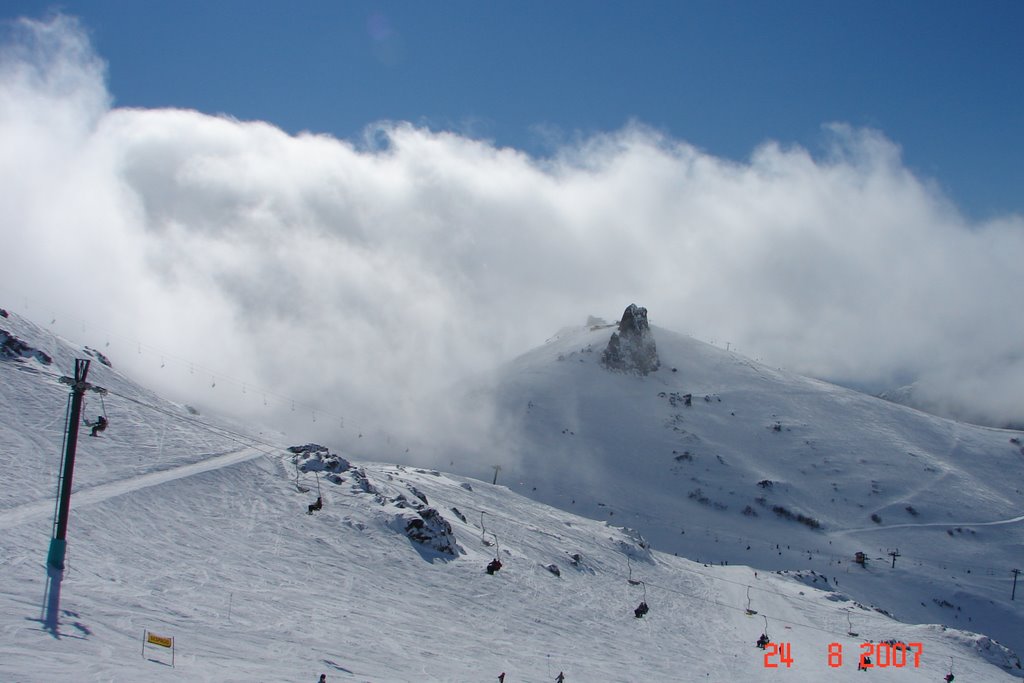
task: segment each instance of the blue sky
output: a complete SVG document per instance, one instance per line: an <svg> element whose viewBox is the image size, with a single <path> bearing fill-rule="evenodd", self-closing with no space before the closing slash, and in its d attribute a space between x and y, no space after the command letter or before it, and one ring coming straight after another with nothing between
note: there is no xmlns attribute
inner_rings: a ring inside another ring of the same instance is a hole
<svg viewBox="0 0 1024 683"><path fill-rule="evenodd" d="M291 133L307 130L357 140L367 125L379 120L399 120L485 139L543 156L566 140L617 129L635 120L720 157L744 160L766 139L805 146L815 155L822 150L822 124L837 122L877 129L901 147L907 167L933 181L968 215L981 219L1024 209L1024 3L1008 0L977 2L828 2L793 0L778 2L679 1L667 2L524 1L510 2L305 2L70 0L60 3L6 0L1 15L42 17L55 8L82 19L96 51L108 64L108 86L117 107L183 107L273 123Z"/></svg>

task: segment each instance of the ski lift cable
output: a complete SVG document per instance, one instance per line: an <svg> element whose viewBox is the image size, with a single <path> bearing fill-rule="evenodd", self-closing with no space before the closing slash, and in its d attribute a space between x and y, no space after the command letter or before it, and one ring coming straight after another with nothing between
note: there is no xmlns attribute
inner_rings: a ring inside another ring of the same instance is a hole
<svg viewBox="0 0 1024 683"><path fill-rule="evenodd" d="M279 451L286 450L283 446L272 444L257 438L212 425L193 418L188 418L133 398L113 392L109 392L113 395L181 421L186 421L215 435L231 439L262 452L264 456L273 459L279 454L275 452L265 451L254 444L259 444ZM656 583L650 585L665 591L711 604L726 609L745 612L743 609L717 600ZM820 627L773 616L780 623L842 637L848 637L846 634ZM728 583L739 584L738 582L713 576L693 570L682 569L715 581L724 581ZM763 591L793 600L798 598L774 591L758 588ZM520 523L492 513L486 513L513 523ZM648 581L643 583L645 599ZM480 510L482 527L484 511ZM497 535L492 532L487 532L494 536L497 543ZM768 615L762 615L767 624ZM874 617L870 613L863 617ZM70 397L68 407L70 411Z"/></svg>
<svg viewBox="0 0 1024 683"><path fill-rule="evenodd" d="M745 613L747 610L720 601L715 599L690 593L669 587L656 584L651 585L668 592L677 594L692 598L718 606L723 608ZM761 614L766 621L766 628L769 615L778 622L792 626L800 627L833 635L845 635L828 629L786 619L773 615Z"/></svg>
<svg viewBox="0 0 1024 683"><path fill-rule="evenodd" d="M989 567L973 564L967 565L944 561L940 562L923 562L919 560L908 560L927 566L938 568L954 567L963 569L980 570L989 570L995 572L1004 572L1005 568ZM730 539L745 543L751 542L751 538L717 531L713 534L720 539ZM823 559L840 560L847 560L848 555L815 551L808 551ZM643 511L625 506L618 505L617 510L627 513L639 514ZM965 527L971 527L971 522L959 524L941 524L948 528ZM990 524L990 522L974 522L973 524ZM797 553L800 551L790 549L790 552ZM888 560L880 556L879 560Z"/></svg>
<svg viewBox="0 0 1024 683"><path fill-rule="evenodd" d="M309 491L309 489L302 486L300 482L300 478L302 473L299 468L297 460L293 462L295 470L295 486L298 492L305 493Z"/></svg>
<svg viewBox="0 0 1024 683"><path fill-rule="evenodd" d="M722 582L745 587L748 591L752 588L766 594L780 597L792 602L799 601L815 607L820 607L820 603L808 598L800 597L723 577L717 576L688 567L679 567L680 573L690 573L717 582ZM715 604L732 609L738 609L746 614L747 609L735 607L699 596L652 583L646 582L654 587L703 600L709 600ZM858 616L863 620L877 620L887 622L893 622L892 618L881 614L866 611ZM521 521L512 519L495 513L491 511L486 511L489 515L513 525L521 525ZM808 625L783 621L790 624L803 626L835 635L846 635L836 631L831 631ZM483 515L485 511L479 510L481 514L481 527L483 530ZM470 506L464 506L466 510L476 510ZM627 554L627 565L631 568Z"/></svg>
<svg viewBox="0 0 1024 683"><path fill-rule="evenodd" d="M277 444L271 444L252 436L238 433L227 429L210 425L199 420L184 417L136 399L118 394L113 394L129 401L179 420L187 421L198 427L216 435L238 441L244 445L255 448L262 451L265 457L273 457L278 454L264 451L253 444L261 444L277 450L285 450ZM710 598L689 593L670 587L653 584L651 585L673 593L696 599L728 609L740 610L735 607ZM787 623L791 625L834 635L843 636L839 632L793 621L778 619L783 623ZM710 575L694 570L684 570L713 580L742 585L746 585L749 591L750 585ZM762 591L790 599L797 599L779 592L758 588ZM647 582L643 582L645 600ZM483 528L483 517L484 511L481 510L481 525ZM497 535L490 531L494 537L497 544ZM762 615L766 622L767 629L767 615ZM875 615L867 614L861 616L872 617ZM951 665L954 658L951 656ZM70 410L70 399L68 410Z"/></svg>
<svg viewBox="0 0 1024 683"><path fill-rule="evenodd" d="M667 592L695 599L727 609L734 610L746 614L747 610L718 600L657 583L642 581L645 599L647 586L658 588ZM840 637L849 637L847 634L821 627L794 621L769 614L762 613L762 617L766 620L766 629L769 617L783 624L804 628ZM790 600L800 600L800 598L776 591L769 590L691 570L684 569L681 571L694 573L714 581L720 581L745 586L748 590L752 588ZM510 520L501 515L497 515L492 512L488 512L490 515L514 524L520 524L515 520ZM803 598L803 601L818 607L822 605ZM877 618L892 622L892 620L879 614ZM864 618L873 618L876 616L865 612ZM484 511L480 510L482 525Z"/></svg>
<svg viewBox="0 0 1024 683"><path fill-rule="evenodd" d="M88 321L66 312L53 311L52 317L56 317L59 312L62 319L67 319L82 325L83 329L87 326L103 334L109 339L116 338L125 343L134 343L140 352L144 349L161 357L161 368L166 358L185 364L190 364L194 368L238 385L244 388L247 383L193 362L189 360L135 339L131 339L96 326L93 321ZM983 570L994 572L1003 572L1006 568L975 565L963 565L952 562L923 562L915 560L921 565L939 568L954 567L962 569ZM301 403L288 396L253 386L255 391L286 401L292 401L295 406L312 411L317 409ZM750 540L739 536L719 533L717 535L723 538L732 538L744 541ZM838 559L846 559L841 555L817 553L822 556ZM345 418L341 416L321 412L341 422ZM30 297L22 295L27 310ZM40 374L49 374L55 378L60 375L33 370ZM38 300L31 298L37 307L43 306ZM971 526L969 524L949 525L951 529L955 526ZM277 445L265 444L276 449Z"/></svg>
<svg viewBox="0 0 1024 683"><path fill-rule="evenodd" d="M283 451L287 447L270 443L256 437L209 424L199 420L185 417L145 402L114 392L108 392L112 395L163 414L177 420L188 422L199 428L221 437L230 439L257 450L273 461L278 455L277 451ZM656 587L666 591L712 604L727 609L745 611L740 608L709 598L659 584L651 583L652 587ZM836 631L794 621L773 617L782 623L838 636L849 636ZM691 569L682 568L682 571L702 576L713 580L751 587L747 584ZM790 600L799 600L813 604L812 601L758 587L763 592L780 596ZM866 613L860 617L892 620L883 616ZM55 378L60 377L55 373L50 373L34 370L32 374L47 374ZM274 451L264 451L257 444L274 449ZM491 513L489 514L513 523L519 523ZM480 510L482 526L484 511ZM964 659L951 656L951 662L955 659ZM67 410L70 411L70 397ZM643 582L645 591L647 582Z"/></svg>
<svg viewBox="0 0 1024 683"><path fill-rule="evenodd" d="M287 450L287 446L279 443L271 443L261 438L208 423L193 417L186 417L159 407L153 404L113 391L105 391L111 395L119 397L153 411L179 421L186 422L212 434L234 441L260 452L262 456L273 462L278 458L281 452ZM105 402L102 409L105 415ZM55 378L60 377L55 374L51 374ZM265 446L268 451L259 446ZM99 398L102 402L102 393Z"/></svg>
<svg viewBox="0 0 1024 683"><path fill-rule="evenodd" d="M766 594L778 596L790 601L800 601L816 607L821 604L810 599L800 597L723 577L717 576L694 569L685 567L680 567L679 572L694 574L713 581L722 582L744 587L748 592L752 588ZM520 521L497 514L487 510L486 514L515 526L522 525ZM885 616L865 613L864 618L876 618L882 620L889 620ZM483 515L485 511L479 510L481 514L482 539L486 530L483 526ZM627 562L630 571L627 581L631 580L631 565L628 554L626 554ZM477 510L470 506L464 506L464 509Z"/></svg>
<svg viewBox="0 0 1024 683"><path fill-rule="evenodd" d="M704 578L717 582L722 582L742 586L749 590L753 588L762 592L780 597L792 602L798 600L820 608L821 604L809 599L770 590L756 586L718 577L708 573L687 568L682 568L681 572L688 572L697 574ZM773 614L760 612L765 621L765 628L767 632L770 619L782 625L810 630L836 637L845 638L851 638L850 634L792 620ZM643 585L645 602L647 586L715 605L727 609L731 609L745 614L748 610L711 598L660 584L644 581ZM858 616L864 620L869 620L873 618L901 626L912 626L895 620L891 617L866 611ZM521 522L488 511L488 514L513 524L520 524ZM880 626L871 629L884 628L884 624ZM481 522L483 512L481 509Z"/></svg>
<svg viewBox="0 0 1024 683"><path fill-rule="evenodd" d="M259 451L273 463L281 451L285 451L288 447L281 444L271 443L261 438L207 423L194 417L187 417L135 398L112 391L107 390L105 393L122 399L166 416L176 421L185 422L210 433L236 442ZM17 370L22 370L38 376L46 376L58 381L62 374L33 368L23 368L15 366ZM104 394L100 392L102 408L105 415L105 403L102 398ZM263 446L273 450L266 450L259 446Z"/></svg>
<svg viewBox="0 0 1024 683"><path fill-rule="evenodd" d="M793 627L798 627L844 638L850 637L849 635L830 629L794 621L780 617L776 615L762 614L767 624L769 616L779 623ZM678 594L712 604L723 608L743 612L743 609L717 600L656 584L650 584L668 592ZM956 659L965 662L971 661L963 657L951 656L951 660ZM913 626L915 625L888 619L902 626ZM873 616L865 613L864 617Z"/></svg>
<svg viewBox="0 0 1024 683"><path fill-rule="evenodd" d="M294 406L311 412L315 411L319 412L321 417L326 416L334 419L336 423L343 425L344 421L344 416L334 414L296 400L289 396L255 386L250 383L231 376L185 358L141 342L136 339L132 339L108 332L104 335L109 339L116 338L126 344L135 345L140 353L144 351L152 354L160 359L160 368L164 367L168 359L190 367L193 372L208 373L211 378L211 387L215 387L217 380L236 385L245 393L248 386L253 386L254 392L258 392L265 396L270 396L283 401L292 401ZM68 318L72 316L62 316Z"/></svg>
<svg viewBox="0 0 1024 683"><path fill-rule="evenodd" d="M917 560L911 560L919 565L945 569L949 567L978 571L1003 572L1005 568L976 565L965 565L953 562L944 561L940 563ZM296 401L288 396L271 391L254 387L254 391L258 391L264 396L269 396L291 402L302 409L317 410L311 406ZM168 358L184 363L192 363L185 359L159 350L142 343L143 348L157 352L164 358ZM20 366L13 366L17 369L39 375L47 375L54 378L60 378L59 374L33 368L24 368ZM225 380L244 386L246 383L219 373L214 373L208 369L201 366L195 366L202 371L206 370ZM281 448L276 444L270 444L248 435L243 437L275 449ZM820 556L835 559L845 559L845 556L832 553L816 553ZM745 542L751 540L735 535L716 533L723 538L731 538ZM710 577L716 580L746 585L720 577ZM133 401L142 405L158 410L155 406L150 406L139 401ZM343 416L329 415L342 422ZM970 526L970 523L957 525L949 525L951 529L955 526ZM164 413L172 417L179 417L171 413ZM693 573L704 574L694 570L687 570ZM770 593L779 594L773 591L765 591ZM129 400L127 396L120 396ZM105 416L105 405L103 411Z"/></svg>
<svg viewBox="0 0 1024 683"><path fill-rule="evenodd" d="M743 587L748 591L754 589L766 594L773 595L784 598L789 601L799 601L817 607L821 604L810 599L792 595L785 593L727 578L718 576L687 567L678 568L681 573L690 573L717 582L722 582ZM513 525L521 525L520 521L508 518L488 510L488 515ZM866 619L875 619L887 621L891 619L880 614L866 613L861 616ZM483 517L484 511L480 510L481 516L482 540L484 531L483 524ZM630 569L630 573L627 579L629 581L631 577L631 565L627 554L627 565ZM465 509L474 510L471 506L464 506ZM746 608L741 611L746 612Z"/></svg>
<svg viewBox="0 0 1024 683"><path fill-rule="evenodd" d="M717 576L703 572L697 569L682 567L679 571L698 575L714 581L718 581L748 588L751 588L766 594L782 597L790 601L798 601L817 606L818 603L807 598L802 598L766 588L757 585L753 585L727 578ZM886 619L883 615L864 614L868 618Z"/></svg>
<svg viewBox="0 0 1024 683"><path fill-rule="evenodd" d="M259 451L266 457L272 461L278 456L278 452L286 450L286 447L279 444L274 444L253 436L210 424L192 417L187 417L136 399L109 391L110 394L167 416L179 421L188 423L200 429ZM266 450L260 446L264 446L274 450Z"/></svg>

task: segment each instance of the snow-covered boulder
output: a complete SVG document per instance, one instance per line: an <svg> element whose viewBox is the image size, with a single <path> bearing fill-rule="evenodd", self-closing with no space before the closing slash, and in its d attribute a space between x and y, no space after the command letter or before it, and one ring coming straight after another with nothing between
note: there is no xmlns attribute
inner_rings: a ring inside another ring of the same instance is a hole
<svg viewBox="0 0 1024 683"><path fill-rule="evenodd" d="M411 540L432 550L452 556L457 556L459 552L457 543L450 523L435 509L431 507L424 507L416 510L405 508L396 514L391 526L402 531Z"/></svg>
<svg viewBox="0 0 1024 683"><path fill-rule="evenodd" d="M294 454L292 460L301 472L324 472L335 474L348 471L351 467L351 463L339 455L330 453L327 447L312 443L301 446L289 446L288 451Z"/></svg>
<svg viewBox="0 0 1024 683"><path fill-rule="evenodd" d="M16 359L20 360L24 358L34 358L44 365L50 365L53 359L47 354L37 349L5 330L0 329L0 358Z"/></svg>

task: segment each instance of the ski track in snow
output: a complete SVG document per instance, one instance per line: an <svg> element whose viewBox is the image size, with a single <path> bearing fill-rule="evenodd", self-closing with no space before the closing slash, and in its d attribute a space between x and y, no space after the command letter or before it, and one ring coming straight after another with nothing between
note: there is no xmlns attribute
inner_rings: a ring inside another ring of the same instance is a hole
<svg viewBox="0 0 1024 683"><path fill-rule="evenodd" d="M984 522L947 522L925 523L914 524L912 523L892 525L878 525L871 527L866 527L851 529L839 529L834 531L833 534L838 535L895 529L933 528L954 527L968 527L997 526L1024 522L1024 515L1003 520Z"/></svg>
<svg viewBox="0 0 1024 683"><path fill-rule="evenodd" d="M243 448L237 451L191 464L73 491L72 496L73 508L90 505L131 492L247 461L267 454L253 448ZM53 499L25 504L0 512L0 529L9 529L43 514L52 514L55 508Z"/></svg>

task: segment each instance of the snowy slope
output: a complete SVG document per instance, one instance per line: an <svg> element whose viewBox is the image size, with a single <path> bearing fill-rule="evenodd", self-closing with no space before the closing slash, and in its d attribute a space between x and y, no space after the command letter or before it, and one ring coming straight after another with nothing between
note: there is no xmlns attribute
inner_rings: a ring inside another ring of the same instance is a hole
<svg viewBox="0 0 1024 683"><path fill-rule="evenodd" d="M55 358L53 368L34 358L0 360L0 460L5 472L0 489L0 681L314 681L321 672L331 681L497 681L551 681L563 670L567 681L863 680L855 666L863 641L890 639L923 643L919 664L873 672L895 681L939 681L952 663L958 681L1015 680L1000 667L1012 667L1016 659L984 636L938 626L901 624L856 601L811 571L779 574L740 566L709 566L649 548L638 534L617 527L625 513L597 521L538 503L501 486L426 469L357 461L336 479L298 472L285 448L161 400L104 365L90 378L111 390L105 402L112 427L97 440L82 435L69 535L69 567L58 584L44 568L67 391L53 376L67 371L77 351L12 315L0 327ZM457 547L454 556L438 552L407 538L405 527L429 506L449 522ZM774 641L789 644L793 666L770 670L753 642L766 626ZM623 468L617 476L599 477L609 499L633 497L648 475ZM174 669L167 652L141 644L144 629L176 638ZM828 647L833 641L844 645L843 665L828 667ZM321 512L306 515L319 483L325 503ZM496 553L505 566L492 577L482 570ZM640 620L632 612L645 594L652 610ZM652 502L665 498L660 485L649 488Z"/></svg>
<svg viewBox="0 0 1024 683"><path fill-rule="evenodd" d="M7 318L0 318L0 336L20 340L51 361L45 364L37 355L0 358L3 370L4 416L0 423L0 441L12 460L4 466L6 485L0 492L0 505L8 507L35 501L52 501L63 439L69 387L59 381L60 376L74 376L75 357L90 359L88 381L111 392L102 399L96 392L86 392L83 418L93 420L105 412L112 427L97 439L88 438L88 430L82 427L75 483L90 487L235 452L253 441L238 435L230 423L221 418L215 423L185 406L169 402L124 377L100 351L72 346L12 312Z"/></svg>
<svg viewBox="0 0 1024 683"><path fill-rule="evenodd" d="M1024 549L1024 434L957 423L836 386L766 367L738 355L654 326L662 368L644 377L606 371L598 362L612 330L606 326L567 328L545 345L507 364L491 387L503 419L487 462L470 453L455 458L454 469L483 478L494 474L489 465L500 464L503 481L529 497L569 511L639 529L660 550L712 563L729 562L774 569L808 569L827 575L857 599L874 603L908 621L942 623L981 630L1020 650L1024 649L1024 613L1021 600L1010 602L1012 575ZM851 564L857 550L868 554L867 568ZM894 570L889 552L899 550Z"/></svg>

